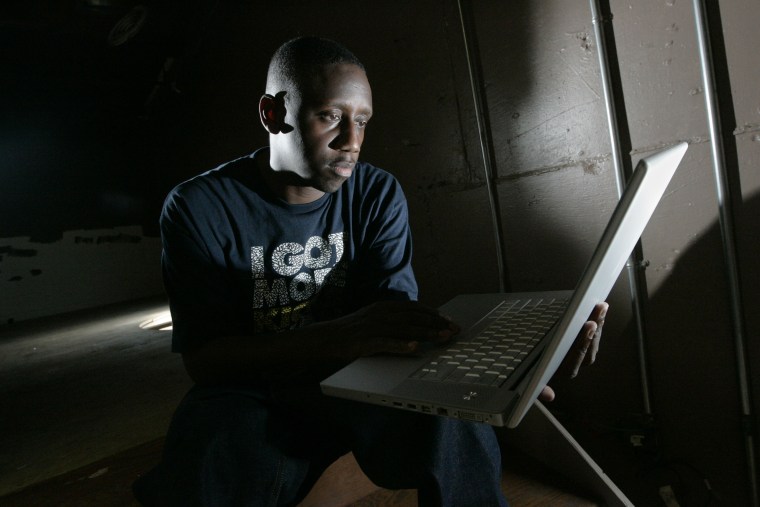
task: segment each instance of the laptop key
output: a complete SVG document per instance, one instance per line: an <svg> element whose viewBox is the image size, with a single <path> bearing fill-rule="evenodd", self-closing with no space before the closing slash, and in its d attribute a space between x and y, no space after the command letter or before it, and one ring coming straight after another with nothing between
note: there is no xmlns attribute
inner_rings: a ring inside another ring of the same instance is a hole
<svg viewBox="0 0 760 507"><path fill-rule="evenodd" d="M527 356L543 334L537 331L545 320L554 321L564 308L564 303L556 301L532 300L498 310L491 315L489 325L477 335L455 343L435 360L419 370L413 377L437 381L475 383L485 385L501 385Z"/></svg>

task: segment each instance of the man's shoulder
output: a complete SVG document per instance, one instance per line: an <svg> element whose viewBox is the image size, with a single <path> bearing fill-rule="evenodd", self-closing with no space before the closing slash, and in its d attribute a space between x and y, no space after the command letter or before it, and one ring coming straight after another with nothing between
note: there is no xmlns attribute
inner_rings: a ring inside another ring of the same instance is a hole
<svg viewBox="0 0 760 507"><path fill-rule="evenodd" d="M211 169L196 175L176 185L169 194L168 198L175 198L180 197L188 199L199 198L210 193L216 195L220 193L237 187L250 185L255 170L254 153L231 160Z"/></svg>
<svg viewBox="0 0 760 507"><path fill-rule="evenodd" d="M388 171L363 160L359 160L356 164L356 173L358 177L381 180L396 180L396 177Z"/></svg>
<svg viewBox="0 0 760 507"><path fill-rule="evenodd" d="M402 195L401 186L399 180L390 172L364 161L359 161L355 167L354 176L352 183L356 190L363 194L370 193L398 193Z"/></svg>

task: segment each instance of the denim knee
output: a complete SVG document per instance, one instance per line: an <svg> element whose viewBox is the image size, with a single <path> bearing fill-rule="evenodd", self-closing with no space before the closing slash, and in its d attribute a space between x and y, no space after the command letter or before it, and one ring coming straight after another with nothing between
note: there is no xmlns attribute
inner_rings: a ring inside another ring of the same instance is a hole
<svg viewBox="0 0 760 507"><path fill-rule="evenodd" d="M290 434L288 422L269 406L259 392L241 389L204 389L194 388L181 403L174 416L167 436L162 460L158 466L134 485L136 497L145 505L222 507L231 505L240 506L262 506L293 505L303 497L330 460L311 456L309 450L301 447L302 436Z"/></svg>

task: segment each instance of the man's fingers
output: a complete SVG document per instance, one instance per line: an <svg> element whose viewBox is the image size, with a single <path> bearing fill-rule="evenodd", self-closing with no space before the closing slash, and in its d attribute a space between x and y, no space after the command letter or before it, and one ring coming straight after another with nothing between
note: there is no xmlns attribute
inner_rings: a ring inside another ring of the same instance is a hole
<svg viewBox="0 0 760 507"><path fill-rule="evenodd" d="M371 355L379 353L398 354L412 354L418 350L420 346L420 342L416 340L409 340L409 341L393 338L378 338L373 340L369 350L365 350L361 355Z"/></svg>
<svg viewBox="0 0 760 507"><path fill-rule="evenodd" d="M595 361L598 350L599 350L603 326L604 326L606 316L609 306L607 302L596 305L595 310L596 315L594 315L597 326L596 330L594 334L591 346L589 358L589 364L591 364Z"/></svg>
<svg viewBox="0 0 760 507"><path fill-rule="evenodd" d="M592 337L588 353L587 364L592 364L595 362L596 358L600 345L603 323L597 325Z"/></svg>
<svg viewBox="0 0 760 507"><path fill-rule="evenodd" d="M580 369L583 364L591 364L595 361L599 348L603 326L609 306L606 302L596 304L588 320L583 326L563 361L558 374L565 375L569 374L570 379L578 375ZM541 396L548 396L549 392L545 389ZM551 390L551 396L553 400L554 392Z"/></svg>
<svg viewBox="0 0 760 507"><path fill-rule="evenodd" d="M598 328L597 323L593 321L589 321L585 323L579 336L570 352L571 365L572 365L570 376L573 379L578 373L580 368L587 359L587 357L594 341L594 337Z"/></svg>
<svg viewBox="0 0 760 507"><path fill-rule="evenodd" d="M610 304L606 302L602 302L595 305L594 309L593 309L589 319L598 322L603 322Z"/></svg>
<svg viewBox="0 0 760 507"><path fill-rule="evenodd" d="M556 396L554 390L548 385L544 387L542 391L539 395L539 400L543 402L550 402L554 400Z"/></svg>
<svg viewBox="0 0 760 507"><path fill-rule="evenodd" d="M407 341L412 340L427 341L436 344L448 343L456 333L453 329L448 327L444 328L433 328L425 326L410 325L400 326L400 332L396 332L392 335Z"/></svg>
<svg viewBox="0 0 760 507"><path fill-rule="evenodd" d="M403 339L420 339L438 343L447 341L461 330L459 326L447 318L439 314L436 310L414 301L389 301L378 304L379 320L383 327L378 330L381 334L385 334Z"/></svg>

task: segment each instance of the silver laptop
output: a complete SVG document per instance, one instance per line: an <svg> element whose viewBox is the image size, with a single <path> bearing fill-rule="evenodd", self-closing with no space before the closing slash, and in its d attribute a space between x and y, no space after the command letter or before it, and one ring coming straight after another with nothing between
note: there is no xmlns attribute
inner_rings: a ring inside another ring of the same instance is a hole
<svg viewBox="0 0 760 507"><path fill-rule="evenodd" d="M497 426L516 427L560 365L596 304L605 301L686 151L689 144L682 143L642 159L638 164L606 227L591 259L574 291L565 291L498 295L471 327L444 346L430 346L414 356L378 355L358 359L321 382L322 392L328 395L403 409L482 422ZM471 299L473 307L483 304L483 295L473 294L456 297L460 305Z"/></svg>

